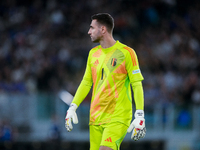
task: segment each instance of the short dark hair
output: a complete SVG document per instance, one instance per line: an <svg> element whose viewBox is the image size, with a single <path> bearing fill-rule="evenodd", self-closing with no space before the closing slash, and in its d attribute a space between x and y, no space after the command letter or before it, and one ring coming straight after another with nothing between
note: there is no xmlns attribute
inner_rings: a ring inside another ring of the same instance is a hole
<svg viewBox="0 0 200 150"><path fill-rule="evenodd" d="M114 19L113 18L110 14L106 13L99 13L94 15L90 18L93 20L96 19L97 21L98 22L103 25L106 26L106 27L108 31L108 32L112 33L114 26Z"/></svg>

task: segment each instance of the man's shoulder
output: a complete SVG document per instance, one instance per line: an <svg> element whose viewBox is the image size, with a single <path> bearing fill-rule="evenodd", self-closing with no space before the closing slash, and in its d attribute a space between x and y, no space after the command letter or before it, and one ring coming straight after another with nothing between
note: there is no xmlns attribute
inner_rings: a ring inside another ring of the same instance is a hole
<svg viewBox="0 0 200 150"><path fill-rule="evenodd" d="M124 48L122 47L128 46L124 44L118 41L117 40L118 47Z"/></svg>
<svg viewBox="0 0 200 150"><path fill-rule="evenodd" d="M96 51L102 47L99 45L98 45L94 47L89 51Z"/></svg>
<svg viewBox="0 0 200 150"><path fill-rule="evenodd" d="M98 45L94 47L89 51L89 55L92 57L100 57L101 53L102 49L101 51L101 47L102 46Z"/></svg>
<svg viewBox="0 0 200 150"><path fill-rule="evenodd" d="M134 51L134 49L124 44L119 42L118 45L118 49L125 53L132 51Z"/></svg>

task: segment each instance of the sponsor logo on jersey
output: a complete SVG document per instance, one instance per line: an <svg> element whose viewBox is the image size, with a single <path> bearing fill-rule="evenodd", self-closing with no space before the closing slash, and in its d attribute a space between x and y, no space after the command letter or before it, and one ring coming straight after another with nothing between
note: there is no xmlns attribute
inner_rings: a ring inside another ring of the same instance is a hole
<svg viewBox="0 0 200 150"><path fill-rule="evenodd" d="M104 141L111 142L112 144L112 140L111 137L108 138Z"/></svg>
<svg viewBox="0 0 200 150"><path fill-rule="evenodd" d="M99 64L98 58L93 64L96 66Z"/></svg>
<svg viewBox="0 0 200 150"><path fill-rule="evenodd" d="M132 74L135 74L140 73L140 69L136 70L134 70L133 69Z"/></svg>

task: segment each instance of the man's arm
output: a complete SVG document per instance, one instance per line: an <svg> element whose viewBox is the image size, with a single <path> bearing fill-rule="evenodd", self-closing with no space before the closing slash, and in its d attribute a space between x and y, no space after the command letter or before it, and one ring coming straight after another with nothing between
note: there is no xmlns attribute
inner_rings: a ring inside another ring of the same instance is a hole
<svg viewBox="0 0 200 150"><path fill-rule="evenodd" d="M134 99L136 107L136 110L144 110L144 95L142 83L141 81L136 81L138 82L135 82L131 84L134 95Z"/></svg>
<svg viewBox="0 0 200 150"><path fill-rule="evenodd" d="M73 100L72 103L76 104L77 106L78 107L88 94L91 88L92 84L92 83L88 81L83 79L80 84L77 90Z"/></svg>
<svg viewBox="0 0 200 150"><path fill-rule="evenodd" d="M138 82L135 82L131 84L132 86L133 91L134 95L134 99L136 107L135 115L134 113L135 118L129 127L127 131L127 132L131 132L133 130L131 137L131 139L135 140L135 141L139 140L139 139L144 137L146 133L145 123L144 114L144 97L142 83L141 81L136 81Z"/></svg>
<svg viewBox="0 0 200 150"><path fill-rule="evenodd" d="M76 92L73 100L72 103L76 104L77 106L77 108L80 104L85 98L89 92L92 86L93 82L92 77L92 73L90 63L90 59L91 55L90 52L87 60L87 63L84 75L82 80Z"/></svg>
<svg viewBox="0 0 200 150"><path fill-rule="evenodd" d="M144 114L144 97L142 83L143 77L140 70L138 61L137 56L134 50L130 48L125 47L125 48L128 52L126 56L126 67L130 81L134 95L134 99L136 108L136 110L134 114L135 118L130 125L127 131L130 132L132 131L131 139L136 140L134 141L139 140L139 139L144 137L146 133L145 123Z"/></svg>
<svg viewBox="0 0 200 150"><path fill-rule="evenodd" d="M76 114L76 110L78 107L88 94L92 86L92 74L90 64L90 55L89 55L85 72L84 76L76 92L73 100L67 112L65 119L66 120L65 122L65 126L67 130L67 131L71 131L73 129L72 122L72 120L74 124L77 124L78 122L78 118Z"/></svg>

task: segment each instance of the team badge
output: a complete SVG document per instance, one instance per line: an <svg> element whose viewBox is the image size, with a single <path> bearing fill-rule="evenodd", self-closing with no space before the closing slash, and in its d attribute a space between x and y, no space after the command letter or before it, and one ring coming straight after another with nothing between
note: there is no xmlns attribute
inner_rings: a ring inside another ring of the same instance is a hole
<svg viewBox="0 0 200 150"><path fill-rule="evenodd" d="M117 63L117 59L116 58L112 58L111 63L112 66L116 66Z"/></svg>

